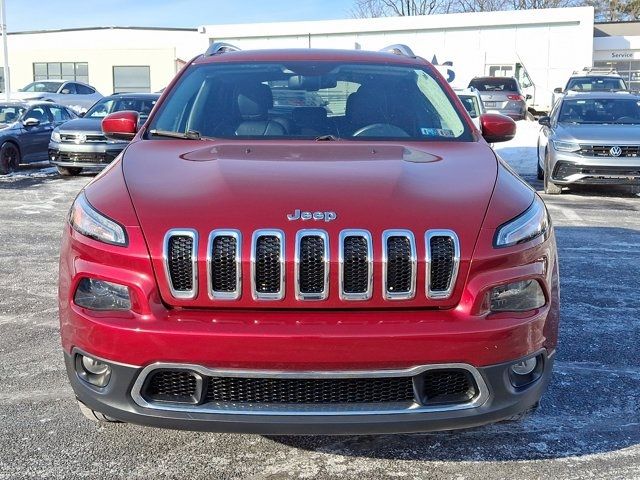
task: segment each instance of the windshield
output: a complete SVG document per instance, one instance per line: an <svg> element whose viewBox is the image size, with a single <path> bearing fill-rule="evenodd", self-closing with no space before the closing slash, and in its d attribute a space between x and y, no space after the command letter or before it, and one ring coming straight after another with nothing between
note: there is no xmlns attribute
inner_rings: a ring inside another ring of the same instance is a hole
<svg viewBox="0 0 640 480"><path fill-rule="evenodd" d="M14 122L18 120L25 110L23 107L14 105L0 105L0 123L5 124L9 124Z"/></svg>
<svg viewBox="0 0 640 480"><path fill-rule="evenodd" d="M473 87L480 91L513 92L519 91L516 81L512 78L493 77L491 78L487 78L475 79L470 82L469 87Z"/></svg>
<svg viewBox="0 0 640 480"><path fill-rule="evenodd" d="M458 95L463 105L469 114L471 118L477 118L481 114L479 106L476 97L472 95Z"/></svg>
<svg viewBox="0 0 640 480"><path fill-rule="evenodd" d="M622 99L586 99L564 100L558 118L558 122L569 123L609 124L613 123L620 124L640 124L640 100L634 97Z"/></svg>
<svg viewBox="0 0 640 480"><path fill-rule="evenodd" d="M327 139L346 138L431 140L472 139L469 130L442 87L427 71L413 67L370 64L355 64L328 62L293 62L289 63L241 63L194 65L181 79L152 121L149 131L196 135L218 138L320 138Z"/></svg>
<svg viewBox="0 0 640 480"><path fill-rule="evenodd" d="M84 117L87 118L103 118L109 114L112 113L125 110L130 110L139 112L141 118L147 118L158 98L146 98L142 99L138 98L104 98L92 106L86 113Z"/></svg>
<svg viewBox="0 0 640 480"><path fill-rule="evenodd" d="M28 92L37 92L56 93L61 86L61 82L33 82L24 87L21 91Z"/></svg>
<svg viewBox="0 0 640 480"><path fill-rule="evenodd" d="M626 86L622 78L610 77L575 77L570 79L566 88L566 90L579 91L583 91L587 92L592 91L615 91L626 90Z"/></svg>

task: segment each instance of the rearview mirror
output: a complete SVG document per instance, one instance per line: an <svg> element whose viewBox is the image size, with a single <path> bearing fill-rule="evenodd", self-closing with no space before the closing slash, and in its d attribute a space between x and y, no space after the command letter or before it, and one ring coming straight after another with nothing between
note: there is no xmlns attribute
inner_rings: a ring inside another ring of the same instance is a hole
<svg viewBox="0 0 640 480"><path fill-rule="evenodd" d="M553 90L554 93L562 93L563 91L564 90L560 87L558 87Z"/></svg>
<svg viewBox="0 0 640 480"><path fill-rule="evenodd" d="M23 125L26 127L32 127L37 126L41 123L40 122L38 119L29 117L31 118L28 118L23 121Z"/></svg>
<svg viewBox="0 0 640 480"><path fill-rule="evenodd" d="M495 143L507 141L514 138L516 131L516 124L514 120L502 114L485 113L480 116L481 131L484 138L488 143Z"/></svg>
<svg viewBox="0 0 640 480"><path fill-rule="evenodd" d="M102 121L102 131L108 139L121 140L130 140L134 138L138 130L139 113L134 111L119 111L106 116Z"/></svg>
<svg viewBox="0 0 640 480"><path fill-rule="evenodd" d="M545 126L550 127L550 120L551 120L549 116L543 116L539 118L538 123L541 125Z"/></svg>

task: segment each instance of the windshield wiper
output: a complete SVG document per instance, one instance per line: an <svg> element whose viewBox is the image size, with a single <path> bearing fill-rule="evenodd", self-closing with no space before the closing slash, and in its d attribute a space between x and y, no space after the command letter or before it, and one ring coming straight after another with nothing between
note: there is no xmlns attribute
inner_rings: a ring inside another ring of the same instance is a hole
<svg viewBox="0 0 640 480"><path fill-rule="evenodd" d="M339 138L335 136L330 134L325 134L327 135L321 135L315 138L315 141L335 141L339 140Z"/></svg>
<svg viewBox="0 0 640 480"><path fill-rule="evenodd" d="M154 136L158 136L174 138L194 140L201 140L202 138L200 132L192 130L187 131L186 133L171 131L152 129L154 130L149 130L149 133Z"/></svg>

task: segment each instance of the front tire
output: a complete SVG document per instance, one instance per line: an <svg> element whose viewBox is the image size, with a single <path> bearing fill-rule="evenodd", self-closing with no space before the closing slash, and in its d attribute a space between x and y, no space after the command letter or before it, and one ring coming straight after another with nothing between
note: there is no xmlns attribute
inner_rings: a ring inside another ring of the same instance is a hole
<svg viewBox="0 0 640 480"><path fill-rule="evenodd" d="M549 170L549 164L548 151L545 154L545 167L543 172L544 186L544 193L551 195L557 195L562 193L562 187L553 183L550 179L551 174Z"/></svg>
<svg viewBox="0 0 640 480"><path fill-rule="evenodd" d="M4 142L0 148L0 175L4 175L8 174L17 169L20 163L21 158L19 149L14 143L10 142Z"/></svg>
<svg viewBox="0 0 640 480"><path fill-rule="evenodd" d="M78 400L78 406L80 410L84 417L94 422L105 423L122 423L117 420L107 416L101 413L91 409L84 404Z"/></svg>
<svg viewBox="0 0 640 480"><path fill-rule="evenodd" d="M68 177L71 176L76 176L80 174L82 170L82 167L67 167L57 166L58 173L62 176Z"/></svg>

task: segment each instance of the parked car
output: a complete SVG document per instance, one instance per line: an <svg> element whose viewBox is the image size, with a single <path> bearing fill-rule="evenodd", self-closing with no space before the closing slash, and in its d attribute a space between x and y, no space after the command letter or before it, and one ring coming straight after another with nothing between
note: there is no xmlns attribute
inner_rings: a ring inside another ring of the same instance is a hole
<svg viewBox="0 0 640 480"><path fill-rule="evenodd" d="M33 82L16 92L11 93L12 98L20 100L37 100L50 101L70 107L79 113L84 112L103 96L93 87L84 83L76 81L54 80L43 80Z"/></svg>
<svg viewBox="0 0 640 480"><path fill-rule="evenodd" d="M526 102L527 98L522 92L516 79L512 77L475 77L470 81L469 86L478 89L486 110L495 110L516 120L522 120L526 118L527 110Z"/></svg>
<svg viewBox="0 0 640 480"><path fill-rule="evenodd" d="M140 121L144 123L160 95L153 93L129 93L117 94L103 98L90 108L82 117L67 122L55 129L52 133L49 145L49 162L56 166L60 174L64 176L78 175L84 167L98 167L107 165L123 150L129 141L124 140L107 140L102 131L101 126L102 119L111 113L126 110L139 112Z"/></svg>
<svg viewBox="0 0 640 480"><path fill-rule="evenodd" d="M554 89L554 93L559 94L565 93L570 91L583 92L627 91L628 87L623 77L614 70L606 70L594 68L586 68L582 71L574 71L564 88L558 87Z"/></svg>
<svg viewBox="0 0 640 480"><path fill-rule="evenodd" d="M300 434L409 432L463 428L516 417L535 407L550 379L556 351L559 316L558 267L555 237L542 199L501 161L486 143L511 140L517 127L511 118L495 114L481 115L482 138L438 71L403 45L380 52L309 50L236 51L215 44L183 68L142 127L134 111L112 113L101 122L106 137L133 140L116 162L82 190L74 202L63 235L60 258L59 297L62 342L69 379L84 414L95 420L118 420L160 427L217 431ZM325 120L306 130L297 124L294 134L269 114L273 84L295 77L289 88L341 95L345 110L328 117L309 105L287 120Z"/></svg>
<svg viewBox="0 0 640 480"><path fill-rule="evenodd" d="M64 106L48 102L8 101L10 102L0 102L0 174L7 174L18 168L19 165L47 160L47 147L52 130L57 126L71 119L76 118L75 112Z"/></svg>
<svg viewBox="0 0 640 480"><path fill-rule="evenodd" d="M578 184L627 184L636 185L640 183L640 95L625 92L611 93L605 92L585 94L570 92L556 104L550 116L540 118L539 123L543 126L540 132L538 144L538 178L543 179L545 192L549 194L560 194L563 186Z"/></svg>
<svg viewBox="0 0 640 480"><path fill-rule="evenodd" d="M476 127L481 131L481 114L487 113L479 93L474 87L465 89L455 89L455 91L473 122Z"/></svg>

